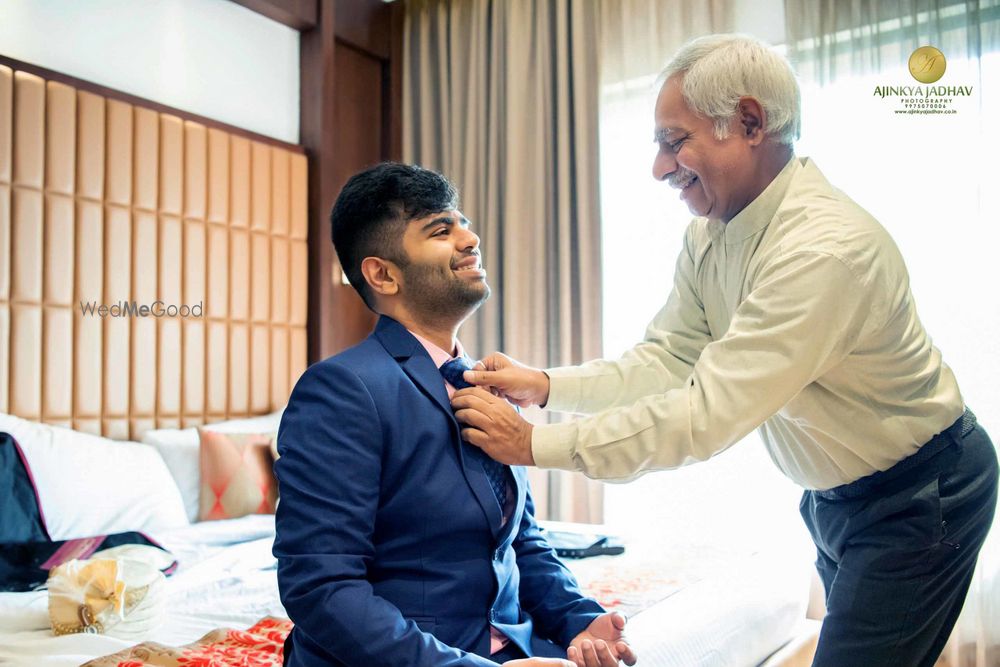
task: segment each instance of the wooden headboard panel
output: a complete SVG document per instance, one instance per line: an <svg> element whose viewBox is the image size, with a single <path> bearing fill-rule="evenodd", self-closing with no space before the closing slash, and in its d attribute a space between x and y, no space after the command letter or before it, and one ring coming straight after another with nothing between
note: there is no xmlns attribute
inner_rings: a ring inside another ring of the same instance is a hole
<svg viewBox="0 0 1000 667"><path fill-rule="evenodd" d="M129 97L89 92L59 80L0 64L0 411L120 439L137 439L149 428L184 427L232 417L265 413L284 406L293 383L306 366L307 258L307 162L303 151L213 123L199 123ZM88 308L132 303L150 308L148 316L102 316ZM200 316L170 317L166 307L200 305Z"/></svg>

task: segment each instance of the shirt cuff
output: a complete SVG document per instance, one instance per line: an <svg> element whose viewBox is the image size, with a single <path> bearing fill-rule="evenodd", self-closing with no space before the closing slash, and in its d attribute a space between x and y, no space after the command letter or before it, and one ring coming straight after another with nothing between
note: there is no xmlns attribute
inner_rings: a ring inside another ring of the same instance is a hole
<svg viewBox="0 0 1000 667"><path fill-rule="evenodd" d="M548 424L538 425L533 428L532 435L532 453L536 466L540 468L551 468L572 471L578 470L573 455L574 446L577 436L577 427L575 423Z"/></svg>
<svg viewBox="0 0 1000 667"><path fill-rule="evenodd" d="M548 399L545 405L545 409L566 412L577 412L581 397L581 388L582 384L578 376L579 371L577 367L560 367L548 369L544 371L549 378L549 392Z"/></svg>

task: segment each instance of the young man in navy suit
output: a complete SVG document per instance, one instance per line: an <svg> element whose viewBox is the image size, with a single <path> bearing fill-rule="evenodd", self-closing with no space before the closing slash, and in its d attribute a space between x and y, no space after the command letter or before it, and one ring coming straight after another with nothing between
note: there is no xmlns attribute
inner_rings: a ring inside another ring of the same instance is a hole
<svg viewBox="0 0 1000 667"><path fill-rule="evenodd" d="M456 336L459 326L491 294L480 261L479 240L458 210L456 190L439 174L414 166L384 163L353 176L343 188L331 215L333 241L344 272L369 307L380 315L375 332L359 345L310 367L296 384L280 426L276 469L280 487L275 546L281 599L295 625L285 644L286 666L391 667L541 667L547 665L602 667L635 663L635 654L623 638L624 619L582 596L571 573L559 561L536 525L525 469L497 464L463 441L448 400L468 361Z"/></svg>

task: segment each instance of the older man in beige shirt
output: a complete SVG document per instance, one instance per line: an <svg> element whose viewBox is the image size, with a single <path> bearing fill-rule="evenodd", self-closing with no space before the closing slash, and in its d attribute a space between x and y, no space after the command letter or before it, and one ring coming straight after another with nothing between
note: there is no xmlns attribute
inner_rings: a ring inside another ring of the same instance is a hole
<svg viewBox="0 0 1000 667"><path fill-rule="evenodd" d="M955 378L919 321L902 257L892 239L873 217L828 182L812 160L794 157L792 145L799 132L799 90L788 62L759 42L742 36L719 35L698 39L683 48L667 67L656 107L654 177L675 187L697 217L688 227L669 299L650 325L644 340L616 360L598 360L574 367L532 370L497 352L465 379L516 403L591 415L578 421L532 427L495 395L478 388L459 392L452 401L467 440L502 462L581 471L595 478L626 480L648 470L669 469L710 458L758 428L773 461L786 475L806 489L800 509L817 546L817 566L826 588L827 609L814 666L933 666L957 618L996 505L998 460L988 436L966 409Z"/></svg>

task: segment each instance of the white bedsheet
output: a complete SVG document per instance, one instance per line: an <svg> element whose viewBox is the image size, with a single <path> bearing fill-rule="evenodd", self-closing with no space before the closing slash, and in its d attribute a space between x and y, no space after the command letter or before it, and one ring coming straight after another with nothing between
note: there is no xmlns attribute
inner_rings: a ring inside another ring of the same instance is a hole
<svg viewBox="0 0 1000 667"><path fill-rule="evenodd" d="M630 619L627 633L639 652L641 667L753 667L788 640L804 614L810 571L792 558L761 554L704 557L691 545L667 550L659 561L672 572L685 568L695 569L698 580ZM188 643L217 627L246 628L264 615L286 616L277 596L276 563L271 554L273 516L251 516L236 520L200 523L151 535L177 556L181 567L168 581L167 622L148 639L173 646ZM0 594L0 664L27 667L72 666L125 648L133 643L99 635L52 636L48 625L46 592ZM575 569L588 566L583 561L570 564Z"/></svg>
<svg viewBox="0 0 1000 667"><path fill-rule="evenodd" d="M276 578L276 562L271 553L274 530L273 516L255 515L234 520L200 523L150 534L179 559L178 572L167 579L169 597L165 623L147 639L170 645L186 644L199 638L210 630L219 627L245 628L265 615L286 616L278 598ZM53 636L49 628L46 592L0 594L0 664L27 667L77 666L92 658L116 652L135 643L99 635L78 635Z"/></svg>
<svg viewBox="0 0 1000 667"><path fill-rule="evenodd" d="M760 553L737 559L704 579L689 585L672 596L638 614L631 620L627 629L630 640L639 652L641 667L752 667L759 664L792 638L805 615L809 585L809 569L787 558Z"/></svg>

